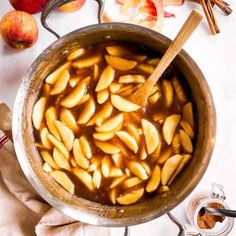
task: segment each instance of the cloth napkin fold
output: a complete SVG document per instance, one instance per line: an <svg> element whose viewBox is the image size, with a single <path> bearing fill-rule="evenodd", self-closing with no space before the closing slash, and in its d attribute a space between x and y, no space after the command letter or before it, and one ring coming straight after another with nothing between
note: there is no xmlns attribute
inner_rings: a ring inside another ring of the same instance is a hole
<svg viewBox="0 0 236 236"><path fill-rule="evenodd" d="M0 236L6 236L10 235L19 236L30 236L34 235L43 236L48 235L67 236L71 235L86 236L96 235L97 236L103 236L110 235L110 230L106 227L100 227L82 223L75 220L67 216L53 208L44 201L32 187L24 175L18 163L15 153L13 144L11 140L11 111L7 105L1 102L0 103L0 181Z"/></svg>

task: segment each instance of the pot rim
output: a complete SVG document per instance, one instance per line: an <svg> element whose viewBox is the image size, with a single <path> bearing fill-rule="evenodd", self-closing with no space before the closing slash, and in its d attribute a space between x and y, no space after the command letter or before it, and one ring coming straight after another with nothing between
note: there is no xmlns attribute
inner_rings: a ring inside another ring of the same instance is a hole
<svg viewBox="0 0 236 236"><path fill-rule="evenodd" d="M51 194L39 180L32 167L28 159L24 145L24 139L22 133L22 119L23 119L22 115L24 104L24 99L27 92L25 90L25 86L30 74L34 71L40 61L44 59L47 54L52 50L54 50L60 45L67 40L68 36L82 34L94 29L98 29L101 27L112 30L115 30L117 27L129 30L130 28L147 33L147 35L154 34L162 40L169 43L172 41L165 36L159 33L141 26L125 23L105 23L101 24L95 24L78 29L65 35L48 46L36 59L31 65L27 71L24 77L16 97L13 112L12 127L15 150L20 165L25 175L34 188L44 200L45 200L52 206L63 213L73 218L83 222L95 225L120 227L130 225L134 225L146 222L155 219L166 212L171 210L182 202L193 190L197 185L203 176L208 166L212 154L215 141L216 129L216 117L214 104L210 90L202 72L190 56L182 49L179 55L185 58L189 61L189 63L195 67L200 75L203 79L202 82L204 86L208 91L207 98L210 105L209 108L209 113L212 117L211 129L211 136L208 142L209 151L205 153L204 164L199 167L199 171L201 174L192 178L188 183L186 187L177 201L171 203L163 208L161 212L155 212L155 208L147 215L139 215L139 220L134 217L118 218L108 218L98 215L96 215L81 211L61 200L53 198ZM122 209L122 207L117 207L117 209ZM95 204L97 203L91 202Z"/></svg>

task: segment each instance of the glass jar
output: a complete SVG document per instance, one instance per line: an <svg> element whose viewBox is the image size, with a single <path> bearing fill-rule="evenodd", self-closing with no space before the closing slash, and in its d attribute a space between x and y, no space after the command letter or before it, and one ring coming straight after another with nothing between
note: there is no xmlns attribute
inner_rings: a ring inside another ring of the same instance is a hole
<svg viewBox="0 0 236 236"><path fill-rule="evenodd" d="M205 229L201 228L198 224L198 219L199 213L202 208L207 206L210 203L216 203L222 205L225 209L229 209L228 205L224 202L225 198L225 196L222 185L216 184L212 184L212 190L207 192L202 192L195 195L191 198L187 206L186 210L186 214L189 221L198 231L200 233L206 236L224 236L229 234L233 227L234 223L234 222L233 218L225 217L223 221L221 222L216 222L215 226L213 228L209 229Z"/></svg>

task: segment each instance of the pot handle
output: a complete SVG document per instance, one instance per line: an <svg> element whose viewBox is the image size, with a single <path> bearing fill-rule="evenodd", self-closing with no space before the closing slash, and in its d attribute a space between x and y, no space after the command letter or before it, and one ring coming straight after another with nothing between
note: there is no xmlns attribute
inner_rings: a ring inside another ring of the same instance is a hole
<svg viewBox="0 0 236 236"><path fill-rule="evenodd" d="M46 5L43 10L41 16L41 22L44 28L54 35L58 38L60 38L60 35L55 32L47 23L47 20L50 15L56 10L60 7L68 3L75 1L76 0L50 0ZM98 4L98 14L97 12L98 23L101 23L102 16L104 8L104 4L103 0L93 0L96 1Z"/></svg>

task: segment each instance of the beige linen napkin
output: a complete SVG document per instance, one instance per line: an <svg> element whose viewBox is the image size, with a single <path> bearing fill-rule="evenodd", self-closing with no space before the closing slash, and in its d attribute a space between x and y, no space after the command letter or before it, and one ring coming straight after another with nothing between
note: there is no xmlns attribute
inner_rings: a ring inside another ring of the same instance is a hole
<svg viewBox="0 0 236 236"><path fill-rule="evenodd" d="M11 111L5 104L0 102L0 180L0 236L6 236L10 235L19 236L27 236L36 235L43 236L48 235L67 236L71 235L86 236L96 235L97 236L103 236L110 235L109 228L93 226L79 222L71 218L66 216L50 206L42 199L32 187L24 175L18 163L14 150L13 142L9 139L11 132Z"/></svg>

